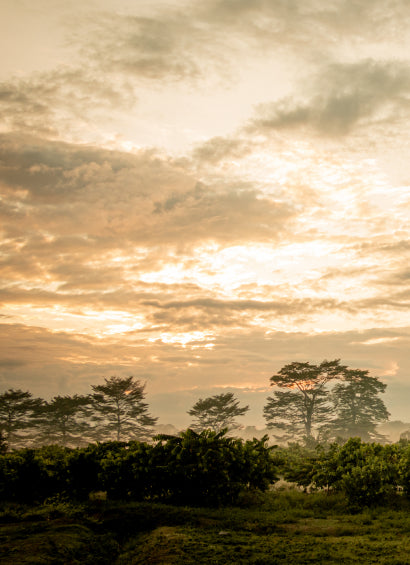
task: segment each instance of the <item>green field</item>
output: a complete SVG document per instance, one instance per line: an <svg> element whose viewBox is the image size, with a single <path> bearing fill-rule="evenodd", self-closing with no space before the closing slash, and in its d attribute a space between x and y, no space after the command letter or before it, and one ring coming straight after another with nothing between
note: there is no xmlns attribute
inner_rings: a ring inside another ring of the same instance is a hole
<svg viewBox="0 0 410 565"><path fill-rule="evenodd" d="M350 509L342 497L321 492L309 494L296 491L279 491L242 499L240 506L218 509L182 507L147 503L118 503L96 500L80 505L56 500L34 507L6 504L0 514L0 561L3 565L30 564L105 564L115 565L138 564L310 564L325 563L330 564L371 563L395 565L410 565L410 503L399 496L391 500L388 506L366 509Z"/></svg>

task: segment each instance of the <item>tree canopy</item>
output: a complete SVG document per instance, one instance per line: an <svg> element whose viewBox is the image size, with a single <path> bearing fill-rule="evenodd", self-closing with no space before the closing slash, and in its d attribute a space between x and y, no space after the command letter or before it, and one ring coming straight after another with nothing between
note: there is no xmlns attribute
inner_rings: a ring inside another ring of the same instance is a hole
<svg viewBox="0 0 410 565"><path fill-rule="evenodd" d="M343 380L335 385L332 391L332 400L336 416L329 427L333 436L347 439L351 437L359 437L365 441L373 441L383 439L376 431L377 424L388 419L389 414L383 401L378 395L385 391L387 385L383 383L376 377L370 377L368 370L350 370L346 369L343 374Z"/></svg>
<svg viewBox="0 0 410 565"><path fill-rule="evenodd" d="M268 401L264 409L264 415L269 427L275 427L285 430L290 439L298 435L312 438L315 428L329 421L330 415L329 400L325 385L331 380L343 374L345 367L340 364L340 360L329 361L325 360L318 365L297 362L286 365L276 374L271 377L271 386L276 386L284 390L275 391L272 397L268 397Z"/></svg>
<svg viewBox="0 0 410 565"><path fill-rule="evenodd" d="M0 396L0 428L9 447L14 448L26 443L32 438L34 429L38 424L38 418L39 412L44 403L42 399L38 398L34 398L30 392L10 388Z"/></svg>
<svg viewBox="0 0 410 565"><path fill-rule="evenodd" d="M104 440L113 439L119 441L123 439L146 439L152 436L152 428L158 419L148 414L148 405L144 401L145 395L144 390L146 386L132 376L124 378L113 376L105 379L105 384L92 386L93 391L92 398L92 405L94 412L93 419L97 426L98 436Z"/></svg>
<svg viewBox="0 0 410 565"><path fill-rule="evenodd" d="M90 405L92 399L88 396L82 396L78 395L70 396L55 396L50 402L46 402L41 411L41 438L43 443L55 443L63 446L72 445L79 446L80 444L87 443L90 431L90 425L88 419L91 414Z"/></svg>
<svg viewBox="0 0 410 565"><path fill-rule="evenodd" d="M240 427L235 418L242 416L249 410L249 406L240 407L239 402L232 392L228 392L203 399L199 399L188 413L190 415L194 417L194 421L191 427L197 431L208 429L218 432L225 428L232 429Z"/></svg>
<svg viewBox="0 0 410 565"><path fill-rule="evenodd" d="M269 427L274 427L284 430L286 439L305 437L307 441L317 438L347 438L357 436L365 440L382 439L376 432L377 423L387 419L389 414L383 402L378 396L387 388L377 377L370 377L368 371L352 369L340 364L340 360L331 361L324 361L317 365L306 363L292 363L283 367L277 374L271 377L271 385L286 390L276 390L268 400L264 408L264 415Z"/></svg>

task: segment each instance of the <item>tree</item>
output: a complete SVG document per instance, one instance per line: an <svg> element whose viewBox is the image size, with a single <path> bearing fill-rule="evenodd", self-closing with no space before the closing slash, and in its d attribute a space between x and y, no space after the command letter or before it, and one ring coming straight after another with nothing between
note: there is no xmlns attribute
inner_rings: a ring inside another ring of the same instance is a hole
<svg viewBox="0 0 410 565"><path fill-rule="evenodd" d="M44 400L39 398L34 398L30 392L17 389L10 389L0 395L0 428L9 447L14 448L22 446L33 438L33 431L39 424L39 416L41 408L44 404Z"/></svg>
<svg viewBox="0 0 410 565"><path fill-rule="evenodd" d="M3 432L0 429L0 455L2 455L6 453L8 449L8 446L6 441L5 441Z"/></svg>
<svg viewBox="0 0 410 565"><path fill-rule="evenodd" d="M389 414L383 401L378 395L385 391L387 385L382 383L377 377L370 377L368 370L351 370L345 369L343 376L343 381L336 384L332 391L332 399L337 416L328 427L334 437L339 436L343 438L358 437L365 441L372 441L384 439L381 435L376 432L377 423L388 420Z"/></svg>
<svg viewBox="0 0 410 565"><path fill-rule="evenodd" d="M90 425L86 418L90 416L90 412L91 397L75 395L73 396L55 396L51 401L46 403L42 409L41 438L43 442L50 443L55 443L65 447L68 445L73 445L78 447L82 440L86 439L87 435L90 430Z"/></svg>
<svg viewBox="0 0 410 565"><path fill-rule="evenodd" d="M268 401L264 409L264 414L268 427L276 427L286 432L286 439L290 439L296 436L305 436L307 442L312 440L318 427L329 421L331 407L329 403L327 385L331 380L343 374L346 368L340 364L340 360L329 361L325 360L318 365L308 363L294 362L285 366L276 374L271 377L271 386L276 386L285 390L275 391L272 397L268 397Z"/></svg>
<svg viewBox="0 0 410 565"><path fill-rule="evenodd" d="M249 406L240 407L239 402L235 397L233 393L226 393L202 399L199 399L188 413L196 419L191 427L195 430L199 430L210 429L216 432L220 432L224 428L232 429L241 427L235 420L236 417L244 415L249 409Z"/></svg>
<svg viewBox="0 0 410 565"><path fill-rule="evenodd" d="M105 440L113 438L119 441L125 437L135 439L146 439L152 436L152 427L158 419L148 415L148 405L143 402L145 395L144 390L145 386L131 376L124 378L113 376L105 380L105 384L92 386L93 391L92 398L92 405L94 412L93 418L97 425L98 434Z"/></svg>

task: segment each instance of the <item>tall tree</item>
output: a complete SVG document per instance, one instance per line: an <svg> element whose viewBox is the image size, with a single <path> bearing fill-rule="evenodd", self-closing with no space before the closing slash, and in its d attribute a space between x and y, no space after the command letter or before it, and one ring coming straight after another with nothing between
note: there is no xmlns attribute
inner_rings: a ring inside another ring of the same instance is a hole
<svg viewBox="0 0 410 565"><path fill-rule="evenodd" d="M337 417L325 428L334 436L338 436L343 438L358 437L365 441L373 441L383 439L381 435L377 433L376 428L377 424L388 419L389 414L383 400L378 396L385 391L387 385L383 383L376 377L369 376L369 370L352 370L346 369L343 375L343 381L335 385L332 391L332 399Z"/></svg>
<svg viewBox="0 0 410 565"><path fill-rule="evenodd" d="M224 428L232 429L241 427L235 420L236 417L242 416L249 410L249 406L240 407L239 402L232 392L209 397L204 399L199 399L188 413L195 418L192 428L199 431L206 429L210 429L216 432L220 432Z"/></svg>
<svg viewBox="0 0 410 565"><path fill-rule="evenodd" d="M36 428L40 422L39 417L41 408L44 404L44 400L39 398L34 398L30 392L17 389L10 389L0 395L0 428L4 435L4 438L10 448L17 448L30 442L34 438Z"/></svg>
<svg viewBox="0 0 410 565"><path fill-rule="evenodd" d="M4 435L2 431L0 429L0 455L1 455L6 453L8 449L8 445L4 438Z"/></svg>
<svg viewBox="0 0 410 565"><path fill-rule="evenodd" d="M69 445L77 447L89 439L90 425L88 419L91 413L90 407L91 399L89 396L83 396L76 395L72 396L55 396L50 402L46 402L42 409L41 428L41 441L47 443L55 443L65 447Z"/></svg>
<svg viewBox="0 0 410 565"><path fill-rule="evenodd" d="M330 406L328 396L327 384L333 379L344 374L346 367L340 364L340 360L329 361L325 360L318 365L308 363L294 362L285 366L276 374L271 377L271 385L286 390L277 390L268 400L263 412L269 428L275 427L284 430L286 439L303 436L309 440L313 439L315 433L319 427L330 420Z"/></svg>
<svg viewBox="0 0 410 565"><path fill-rule="evenodd" d="M149 415L148 406L144 401L145 395L144 390L146 386L132 376L124 378L113 376L105 379L105 384L92 386L93 391L92 398L92 405L94 412L94 420L97 425L97 431L100 438L121 440L126 439L147 439L151 437L153 432L152 428L158 419Z"/></svg>

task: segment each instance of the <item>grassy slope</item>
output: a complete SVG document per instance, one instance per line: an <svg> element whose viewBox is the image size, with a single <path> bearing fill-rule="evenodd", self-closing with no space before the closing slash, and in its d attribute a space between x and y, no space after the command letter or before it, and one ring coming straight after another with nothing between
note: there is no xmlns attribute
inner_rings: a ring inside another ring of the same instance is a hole
<svg viewBox="0 0 410 565"><path fill-rule="evenodd" d="M342 499L322 493L306 494L294 492L264 494L257 503L239 508L211 509L180 508L158 504L140 503L109 503L95 501L84 506L79 506L58 502L33 508L7 506L0 515L0 561L3 565L24 563L31 564L104 564L115 565L138 564L290 564L369 564L410 565L410 506L399 498L388 507L349 513Z"/></svg>

